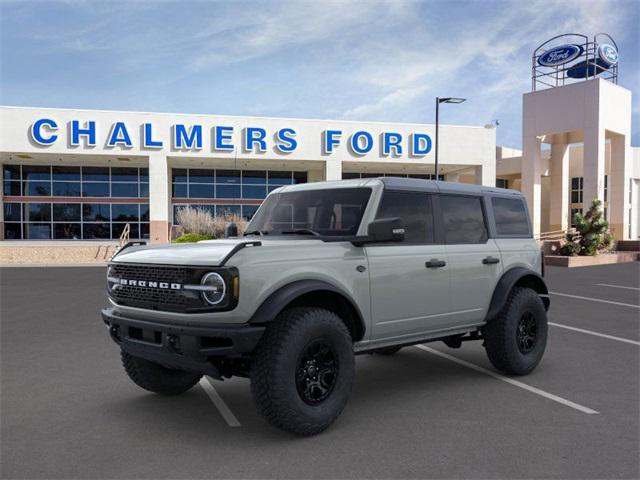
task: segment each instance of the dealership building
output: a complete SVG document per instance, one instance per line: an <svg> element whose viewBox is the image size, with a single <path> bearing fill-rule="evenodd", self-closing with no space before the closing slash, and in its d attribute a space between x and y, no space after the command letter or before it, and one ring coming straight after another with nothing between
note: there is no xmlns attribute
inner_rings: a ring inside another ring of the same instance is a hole
<svg viewBox="0 0 640 480"><path fill-rule="evenodd" d="M177 209L187 204L206 209L215 215L235 214L250 218L270 191L287 184L388 175L432 179L434 174L433 125L423 125L149 113L1 107L0 161L3 174L3 239L117 239L127 223L131 227L131 237L160 242L168 240ZM494 186L495 182L495 130L491 128L442 125L439 130L440 179L473 182Z"/></svg>
<svg viewBox="0 0 640 480"><path fill-rule="evenodd" d="M285 184L384 176L434 179L435 125L228 116L13 107L0 107L0 162L3 186L0 213L0 240L117 240L128 224L131 238L168 242L178 209L191 205L220 216L232 214L250 218L269 192ZM545 43L533 54L532 91L523 95L523 150L497 147L495 126L438 126L439 179L521 190L527 199L535 232L563 231L571 226L573 213L587 209L593 199L601 199L616 240L640 238L640 150L631 146L631 92L617 84L617 50L612 64L611 43L585 37L570 44ZM590 63L600 51L608 63Z"/></svg>

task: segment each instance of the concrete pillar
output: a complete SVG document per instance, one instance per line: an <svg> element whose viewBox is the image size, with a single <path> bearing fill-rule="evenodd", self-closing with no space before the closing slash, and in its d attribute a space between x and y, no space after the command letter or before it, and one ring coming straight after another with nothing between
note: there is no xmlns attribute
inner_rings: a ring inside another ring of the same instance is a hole
<svg viewBox="0 0 640 480"><path fill-rule="evenodd" d="M583 183L583 211L586 212L590 207L593 200L597 198L602 202L604 201L605 150L605 130L597 126L584 130Z"/></svg>
<svg viewBox="0 0 640 480"><path fill-rule="evenodd" d="M450 182L460 182L460 175L457 173L447 173L449 174L445 174L445 181Z"/></svg>
<svg viewBox="0 0 640 480"><path fill-rule="evenodd" d="M325 181L338 180L342 180L342 162L337 159L327 159L325 162Z"/></svg>
<svg viewBox="0 0 640 480"><path fill-rule="evenodd" d="M489 187L495 187L496 181L496 172L495 161L493 162L489 162L484 165L479 165L474 167L475 179L475 184L481 185Z"/></svg>
<svg viewBox="0 0 640 480"><path fill-rule="evenodd" d="M568 229L569 203L569 150L565 135L560 136L559 142L554 142L551 147L550 170L550 183L549 226L550 231L564 230Z"/></svg>
<svg viewBox="0 0 640 480"><path fill-rule="evenodd" d="M314 169L312 169L307 171L307 181L310 183L315 182L319 182L324 180L324 176L325 174L324 170Z"/></svg>
<svg viewBox="0 0 640 480"><path fill-rule="evenodd" d="M4 197L3 199L4 187L0 191L0 241L3 241L5 237L4 234ZM3 181L3 177L4 169L2 168L2 164L0 164L0 185L4 185Z"/></svg>
<svg viewBox="0 0 640 480"><path fill-rule="evenodd" d="M149 191L150 213L150 243L167 243L169 240L171 198L170 179L170 172L166 155L159 153L149 154Z"/></svg>
<svg viewBox="0 0 640 480"><path fill-rule="evenodd" d="M539 137L535 136L524 136L523 141L522 178L522 191L527 201L533 229L534 236L540 233L541 217L541 175L542 171L541 152L541 141Z"/></svg>
<svg viewBox="0 0 640 480"><path fill-rule="evenodd" d="M630 199L630 182L632 162L632 154L629 137L628 135L614 135L611 140L611 147L610 170L608 180L608 208L611 232L616 240L630 239L629 226L629 212L631 208Z"/></svg>

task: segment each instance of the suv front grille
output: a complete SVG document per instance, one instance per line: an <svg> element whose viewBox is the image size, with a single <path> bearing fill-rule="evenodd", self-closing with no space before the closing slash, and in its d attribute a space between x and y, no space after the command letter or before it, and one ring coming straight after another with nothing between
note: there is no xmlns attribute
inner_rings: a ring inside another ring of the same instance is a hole
<svg viewBox="0 0 640 480"><path fill-rule="evenodd" d="M201 297L199 292L181 289L159 288L117 283L115 287L110 290L109 294L117 304L148 309L178 312L186 312L207 309L207 305ZM211 269L170 266L131 264L114 263L110 263L109 277L113 279L124 279L147 283L174 285L199 284L202 276Z"/></svg>

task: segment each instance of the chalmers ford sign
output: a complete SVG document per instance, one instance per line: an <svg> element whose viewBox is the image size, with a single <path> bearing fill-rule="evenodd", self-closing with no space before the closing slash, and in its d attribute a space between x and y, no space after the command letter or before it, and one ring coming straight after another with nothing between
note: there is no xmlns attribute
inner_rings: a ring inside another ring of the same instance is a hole
<svg viewBox="0 0 640 480"><path fill-rule="evenodd" d="M259 126L242 128L226 125L209 125L176 123L170 126L169 131L161 131L153 123L131 124L131 122L117 121L105 126L92 120L72 120L66 123L58 121L54 118L37 118L29 127L30 140L41 147L48 147L60 142L65 142L72 147L95 147L99 143L108 148L118 147L124 150L135 147L150 150L232 152L240 148L243 152L264 153L270 151L278 155L285 155L295 153L299 146L296 129L288 125L271 131ZM319 132L322 148L318 155L332 155L341 144L346 146L353 155L364 156L377 150L383 156L409 155L415 157L423 157L430 153L432 146L432 139L427 133L415 132L409 134L387 131L378 135L366 130L358 130L347 135L342 129L325 129Z"/></svg>

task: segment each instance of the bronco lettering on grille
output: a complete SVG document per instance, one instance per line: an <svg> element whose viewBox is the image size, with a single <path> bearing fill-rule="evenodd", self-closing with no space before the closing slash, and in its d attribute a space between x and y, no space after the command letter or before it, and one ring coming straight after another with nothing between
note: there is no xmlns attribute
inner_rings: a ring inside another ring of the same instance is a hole
<svg viewBox="0 0 640 480"><path fill-rule="evenodd" d="M180 290L184 287L182 284L174 283L160 282L140 280L130 279L126 279L122 278L118 281L122 285L129 286L133 286L147 288L156 288L163 289Z"/></svg>

